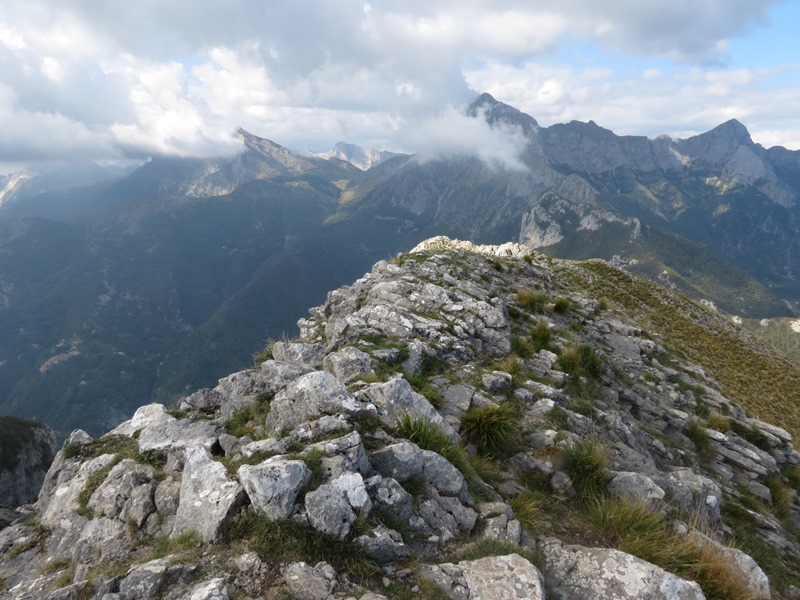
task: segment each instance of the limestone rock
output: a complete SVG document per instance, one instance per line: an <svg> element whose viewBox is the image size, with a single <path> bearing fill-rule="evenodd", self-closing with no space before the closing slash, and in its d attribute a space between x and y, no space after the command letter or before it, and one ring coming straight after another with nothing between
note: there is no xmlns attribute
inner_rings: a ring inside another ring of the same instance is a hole
<svg viewBox="0 0 800 600"><path fill-rule="evenodd" d="M378 409L378 416L382 423L389 427L396 427L401 419L406 416L431 422L448 436L451 440L458 441L458 435L436 410L425 397L415 391L406 379L398 376L386 382L372 384L357 394L360 401L373 403Z"/></svg>
<svg viewBox="0 0 800 600"><path fill-rule="evenodd" d="M401 483L413 477L420 477L429 483L443 495L456 496L469 503L473 502L467 490L466 483L461 473L442 456L434 452L420 449L417 445L410 442L402 442L387 447L374 453L370 459L376 470L385 476L394 478Z"/></svg>
<svg viewBox="0 0 800 600"><path fill-rule="evenodd" d="M283 342L277 342L272 345L272 350L275 360L308 366L314 368L320 367L326 354L325 349L321 344L309 343Z"/></svg>
<svg viewBox="0 0 800 600"><path fill-rule="evenodd" d="M276 395L272 403L266 422L266 430L273 434L292 428L304 422L327 414L331 415L343 412L355 412L360 408L358 403L335 377L326 371L315 371L302 376Z"/></svg>
<svg viewBox="0 0 800 600"><path fill-rule="evenodd" d="M283 577L287 588L295 600L325 600L331 597L336 590L337 576L334 570L326 563L319 563L313 567L303 562L287 564L282 570Z"/></svg>
<svg viewBox="0 0 800 600"><path fill-rule="evenodd" d="M613 473L608 485L608 490L611 495L620 498L625 498L632 501L646 504L652 507L658 506L663 500L665 495L665 491L653 482L654 481L642 473L628 472L618 472L614 474Z"/></svg>
<svg viewBox="0 0 800 600"><path fill-rule="evenodd" d="M195 446L188 451L183 473L179 503L172 538L187 532L195 532L204 542L218 542L226 536L229 522L244 500L244 492L241 486L230 479L224 466L220 463L213 460L208 450L202 446Z"/></svg>
<svg viewBox="0 0 800 600"><path fill-rule="evenodd" d="M359 513L369 513L372 505L363 480L358 473L349 473L339 477L313 491L306 494L305 501L305 506L309 523L316 529L333 536L342 539L350 532L351 525Z"/></svg>
<svg viewBox="0 0 800 600"><path fill-rule="evenodd" d="M240 466L238 470L239 480L247 493L254 508L259 512L274 520L282 519L290 517L294 510L294 504L299 494L311 478L311 472L302 460L286 460L279 457L273 457L255 466L245 465Z"/></svg>
<svg viewBox="0 0 800 600"><path fill-rule="evenodd" d="M229 599L225 578L217 578L209 581L198 584L193 588L188 600L227 600Z"/></svg>
<svg viewBox="0 0 800 600"><path fill-rule="evenodd" d="M13 507L34 502L37 498L44 479L54 457L56 446L55 434L51 428L43 424L10 416L0 416L0 430L6 432L4 425L9 424L10 431L16 432L2 441L2 454L0 462L0 504Z"/></svg>
<svg viewBox="0 0 800 600"><path fill-rule="evenodd" d="M558 600L574 600L602 598L609 600L636 600L642 598L657 600L705 600L699 584L684 580L634 556L613 549L593 548L565 544L553 539L542 540L538 546L544 558L547 588L552 592L548 596Z"/></svg>
<svg viewBox="0 0 800 600"><path fill-rule="evenodd" d="M367 556L374 560L380 564L388 564L400 560L407 560L410 556L410 548L404 543L400 534L394 530L381 526L372 529L364 535L358 537L353 541L365 549Z"/></svg>
<svg viewBox="0 0 800 600"><path fill-rule="evenodd" d="M346 347L324 357L323 364L324 369L333 374L341 383L347 383L360 377L374 375L371 365L371 359L369 355L364 352L352 347Z"/></svg>
<svg viewBox="0 0 800 600"><path fill-rule="evenodd" d="M154 493L156 486L154 469L148 465L142 465L130 459L125 459L114 466L100 486L96 489L89 499L87 506L97 515L108 517L117 517L122 521L134 524L137 529L141 527L149 515L155 510Z"/></svg>
<svg viewBox="0 0 800 600"><path fill-rule="evenodd" d="M541 573L527 560L517 554L487 557L476 560L456 563L444 563L437 565L423 565L421 576L432 581L444 589L448 596L456 600L502 600L511 599L544 600L545 591Z"/></svg>

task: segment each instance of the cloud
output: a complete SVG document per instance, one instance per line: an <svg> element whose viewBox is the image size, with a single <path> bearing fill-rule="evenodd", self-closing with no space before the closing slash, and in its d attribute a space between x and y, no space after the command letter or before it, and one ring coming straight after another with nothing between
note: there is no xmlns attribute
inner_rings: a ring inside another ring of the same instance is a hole
<svg viewBox="0 0 800 600"><path fill-rule="evenodd" d="M467 80L475 89L481 89L533 116L544 126L573 120L594 121L620 135L670 135L690 138L734 117L747 125L753 139L766 147L780 145L794 149L799 149L800 116L797 100L800 95L800 86L781 87L773 84L786 76L785 70L766 69L708 70L697 68L659 71L657 76L648 68L621 80L614 71L579 69L529 62L518 66L493 62L466 73ZM790 69L796 82L800 71L799 65Z"/></svg>
<svg viewBox="0 0 800 600"><path fill-rule="evenodd" d="M395 136L405 147L414 149L419 160L426 161L439 159L449 156L474 156L481 159L488 167L519 171L528 170L519 157L529 142L525 137L521 129L509 126L500 126L490 127L484 118L469 118L463 111L451 105L434 116L399 123Z"/></svg>
<svg viewBox="0 0 800 600"><path fill-rule="evenodd" d="M589 118L616 130L627 112L626 132L655 123L668 132L712 126L720 121L697 107L712 104L720 114L750 106L744 114L766 119L764 111L744 100L762 100L757 89L764 75L741 69L724 70L729 39L763 25L774 0L678 0L656 3L625 0L607 4L586 0L443 0L436 2L413 0L206 0L136 1L104 0L4 0L0 12L0 70L14 100L3 103L2 124L7 125L2 158L10 159L16 146L19 160L70 154L96 158L137 157L161 153L201 156L232 151L238 146L231 133L239 126L291 146L312 146L319 151L341 139L389 148L429 151L425 136L408 133L413 125L427 126L450 140L455 117L442 107L467 104L477 92L487 91L539 118ZM602 65L554 66L575 43L592 46L600 54L625 53L658 61L642 69L646 74L621 81L619 72ZM674 96L689 116L681 118L664 101ZM773 119L762 127L775 139L782 124ZM496 147L496 156L510 144L507 139ZM669 64L688 65L677 75ZM781 116L788 111L767 101ZM740 94L741 102L730 103L731 94ZM776 95L796 93L784 86Z"/></svg>

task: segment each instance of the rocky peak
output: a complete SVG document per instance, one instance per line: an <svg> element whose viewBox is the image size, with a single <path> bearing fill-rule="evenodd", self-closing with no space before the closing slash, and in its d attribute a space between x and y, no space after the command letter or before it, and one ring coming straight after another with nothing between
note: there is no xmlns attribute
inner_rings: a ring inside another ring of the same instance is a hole
<svg viewBox="0 0 800 600"><path fill-rule="evenodd" d="M343 142L337 142L333 149L317 155L321 158L325 159L334 158L345 161L355 166L359 169L365 171L378 164L388 159L399 155L395 153L373 149Z"/></svg>
<svg viewBox="0 0 800 600"><path fill-rule="evenodd" d="M591 293L601 276L624 288L627 276L605 264L553 261L517 243L483 247L438 236L389 261L380 261L361 278L328 294L327 300L299 322L300 337L271 344L252 367L182 399L176 410L148 404L110 433L96 439L76 430L55 457L32 515L0 532L2 598L187 599L288 597L383 599L422 593L458 599L483 597L657 599L742 597L769 598L772 590L789 594L800 556L795 530L800 511L794 484L800 459L789 431L753 418L723 394L717 381L666 343L664 337L633 322L621 303L612 307ZM768 553L762 565L726 542L743 530ZM665 306L689 302L665 291ZM683 311L704 314L702 307L690 304Z"/></svg>
<svg viewBox="0 0 800 600"><path fill-rule="evenodd" d="M533 140L539 128L537 121L529 115L511 106L498 101L487 93L483 93L468 106L466 113L471 118L483 117L491 127L501 125L519 127L528 138Z"/></svg>

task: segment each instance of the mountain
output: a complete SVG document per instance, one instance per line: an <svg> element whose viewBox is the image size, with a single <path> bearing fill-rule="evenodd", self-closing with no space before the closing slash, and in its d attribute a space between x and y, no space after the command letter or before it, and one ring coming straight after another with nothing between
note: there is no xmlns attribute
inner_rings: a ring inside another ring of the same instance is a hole
<svg viewBox="0 0 800 600"><path fill-rule="evenodd" d="M388 159L400 155L396 153L386 151L382 151L343 142L337 142L333 149L323 153L317 154L317 156L327 159L334 158L345 161L364 171Z"/></svg>
<svg viewBox="0 0 800 600"><path fill-rule="evenodd" d="M344 160L297 153L241 129L242 153L207 160L156 157L126 177L34 194L0 207L0 412L50 423L62 437L78 426L95 435L113 426L145 401L168 402L248 364L269 339L293 334L296 320L334 288L364 272L369 266L429 237L442 234L487 245L515 240L552 255L578 259L600 257L745 318L790 317L800 295L796 276L798 207L794 199L800 186L799 153L777 148L766 150L753 143L742 125L733 121L688 140L618 136L592 123L571 123L543 128L531 117L484 94L466 112L506 131L516 129L526 142L518 159L524 168L507 169L469 155L422 161L407 155L393 156L364 171Z"/></svg>
<svg viewBox="0 0 800 600"><path fill-rule="evenodd" d="M0 535L0 596L5 600L50 598L216 600L228 598L355 598L373 600L422 598L653 599L793 598L800 570L800 455L792 444L800 427L800 406L791 400L800 383L800 367L696 301L601 261L557 261L516 243L483 246L436 237L375 266L349 284L335 289L299 323L299 338L272 343L256 364L186 396L174 410L151 402L102 437L75 430L57 454L34 506L27 507Z"/></svg>

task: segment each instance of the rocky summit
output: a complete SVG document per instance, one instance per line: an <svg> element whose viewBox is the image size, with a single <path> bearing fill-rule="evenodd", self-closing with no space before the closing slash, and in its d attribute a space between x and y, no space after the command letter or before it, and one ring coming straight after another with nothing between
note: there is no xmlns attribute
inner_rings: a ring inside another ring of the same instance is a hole
<svg viewBox="0 0 800 600"><path fill-rule="evenodd" d="M71 434L51 465L36 503L20 509L20 518L0 532L0 588L3 598L65 600L328 598L579 599L800 598L800 457L793 443L794 420L780 428L748 414L747 395L695 359L689 347L675 347L668 331L648 327L622 301L630 274L615 283L618 295L594 298L600 263L556 262L515 243L487 247L435 237L390 261L381 261L353 284L334 291L299 324L300 338L271 343L251 369L231 374L212 389L197 390L171 409L155 403L140 407L131 418L96 440L80 429ZM694 314L707 314L704 308L667 290L663 307L690 306ZM738 372L746 389L749 373L745 360ZM760 350L730 338L751 354Z"/></svg>

